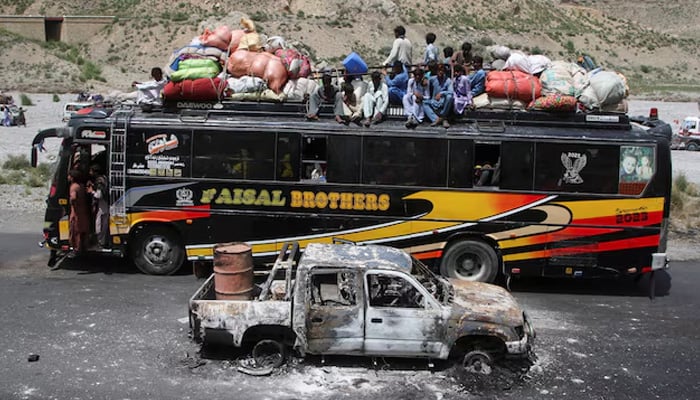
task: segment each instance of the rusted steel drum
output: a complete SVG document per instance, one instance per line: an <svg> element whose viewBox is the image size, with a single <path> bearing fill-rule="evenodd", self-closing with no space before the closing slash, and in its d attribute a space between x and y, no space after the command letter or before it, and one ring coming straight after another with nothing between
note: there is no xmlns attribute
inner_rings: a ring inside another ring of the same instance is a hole
<svg viewBox="0 0 700 400"><path fill-rule="evenodd" d="M214 287L217 300L251 300L254 286L254 278L252 252L251 247L245 243L236 242L232 243L217 244L214 248Z"/></svg>

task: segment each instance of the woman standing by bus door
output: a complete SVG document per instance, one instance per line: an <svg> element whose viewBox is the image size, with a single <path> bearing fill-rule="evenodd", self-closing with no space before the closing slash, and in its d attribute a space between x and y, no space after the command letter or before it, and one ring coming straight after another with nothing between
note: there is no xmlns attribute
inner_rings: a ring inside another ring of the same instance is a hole
<svg viewBox="0 0 700 400"><path fill-rule="evenodd" d="M70 183L69 196L70 207L69 226L69 240L72 250L66 257L73 258L84 252L88 243L88 238L90 231L90 210L85 185L85 177L83 173L73 168L69 173L68 178Z"/></svg>
<svg viewBox="0 0 700 400"><path fill-rule="evenodd" d="M109 246L108 238L109 222L109 208L108 199L107 180L106 176L102 174L101 165L94 164L89 167L90 180L87 186L87 193L91 195L93 200L93 212L95 224L95 231L98 246L103 249Z"/></svg>

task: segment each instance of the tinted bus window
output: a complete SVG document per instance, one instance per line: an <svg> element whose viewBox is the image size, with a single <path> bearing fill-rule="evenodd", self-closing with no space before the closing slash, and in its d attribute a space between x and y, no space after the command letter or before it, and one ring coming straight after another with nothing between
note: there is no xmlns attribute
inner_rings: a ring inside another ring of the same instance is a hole
<svg viewBox="0 0 700 400"><path fill-rule="evenodd" d="M340 183L359 183L360 179L360 168L361 138L352 136L334 136L329 138L328 149L327 178L327 182Z"/></svg>
<svg viewBox="0 0 700 400"><path fill-rule="evenodd" d="M169 129L163 130L132 131L128 134L126 154L127 152L127 174L133 175L167 177L190 177L191 160L190 156L191 148L191 131L178 131Z"/></svg>
<svg viewBox="0 0 700 400"><path fill-rule="evenodd" d="M275 133L236 134L228 132L207 131L209 132L198 132L194 141L194 154L193 177L204 177L263 180L273 180L275 175L274 168Z"/></svg>
<svg viewBox="0 0 700 400"><path fill-rule="evenodd" d="M299 136L296 134L285 134L278 134L277 145L277 179L285 181L298 181L300 168L299 165Z"/></svg>
<svg viewBox="0 0 700 400"><path fill-rule="evenodd" d="M504 189L521 190L531 190L533 183L533 171L534 143L530 142L521 142L515 141L513 142L502 142L502 154L507 155L501 158L499 179L500 187Z"/></svg>
<svg viewBox="0 0 700 400"><path fill-rule="evenodd" d="M569 144L563 143L537 143L536 148L535 165L535 189L553 191L603 193L617 193L618 188L619 146L611 146L582 143Z"/></svg>
<svg viewBox="0 0 700 400"><path fill-rule="evenodd" d="M474 173L473 168L472 152L473 142L466 140L450 140L449 161L449 179L448 184L450 187L461 188L467 188L472 187L473 177Z"/></svg>
<svg viewBox="0 0 700 400"><path fill-rule="evenodd" d="M367 137L364 142L362 182L368 184L408 185L445 186L446 178L447 142L442 140L414 138L389 138Z"/></svg>

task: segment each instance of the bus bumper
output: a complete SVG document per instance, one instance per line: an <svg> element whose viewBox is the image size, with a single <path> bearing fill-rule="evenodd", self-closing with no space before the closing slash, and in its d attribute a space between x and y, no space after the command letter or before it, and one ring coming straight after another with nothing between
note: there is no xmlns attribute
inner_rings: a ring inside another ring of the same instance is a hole
<svg viewBox="0 0 700 400"><path fill-rule="evenodd" d="M658 270L667 269L669 268L669 261L666 253L653 253L652 255L652 259L651 270L654 271Z"/></svg>

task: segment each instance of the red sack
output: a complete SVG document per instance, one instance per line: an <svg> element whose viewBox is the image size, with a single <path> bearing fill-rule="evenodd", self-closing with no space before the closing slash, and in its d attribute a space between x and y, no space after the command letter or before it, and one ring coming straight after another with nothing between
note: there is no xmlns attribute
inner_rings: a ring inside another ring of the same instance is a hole
<svg viewBox="0 0 700 400"><path fill-rule="evenodd" d="M279 57L287 71L289 79L297 79L301 77L308 77L311 72L311 67L309 59L294 49L276 49L273 54Z"/></svg>
<svg viewBox="0 0 700 400"><path fill-rule="evenodd" d="M491 71L487 73L486 82L486 91L489 96L499 98L517 99L527 103L533 101L541 96L541 84L539 78L529 74L519 71Z"/></svg>
<svg viewBox="0 0 700 400"><path fill-rule="evenodd" d="M171 100L211 101L218 100L226 85L221 85L221 79L217 77L215 78L203 78L192 80L185 80L178 82L168 82L163 89L163 95L166 101Z"/></svg>

